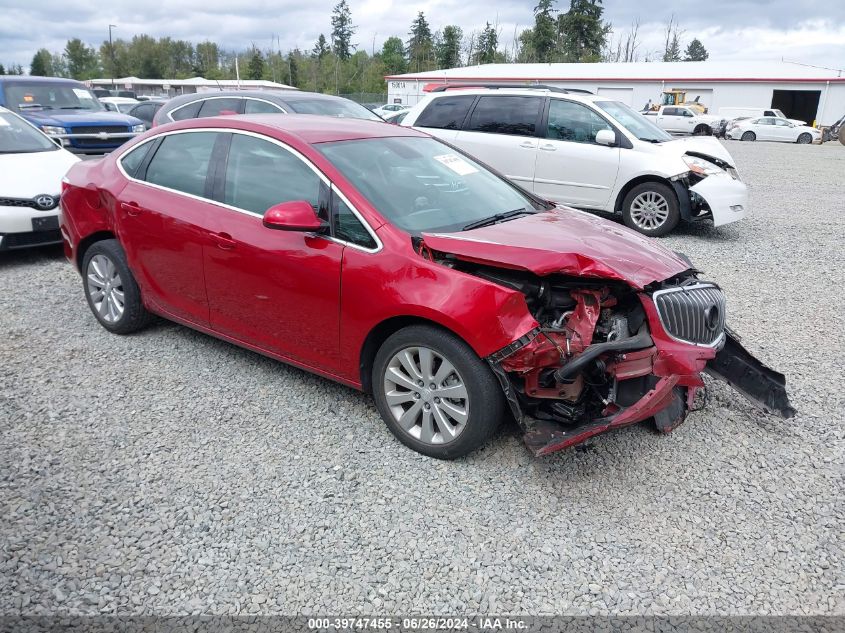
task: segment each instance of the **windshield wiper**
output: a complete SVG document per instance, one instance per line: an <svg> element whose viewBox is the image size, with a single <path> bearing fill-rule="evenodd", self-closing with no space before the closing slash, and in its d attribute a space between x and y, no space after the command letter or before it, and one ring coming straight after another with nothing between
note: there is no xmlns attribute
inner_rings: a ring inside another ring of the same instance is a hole
<svg viewBox="0 0 845 633"><path fill-rule="evenodd" d="M510 211L504 212L467 224L463 227L462 231L472 230L473 229L494 224L505 220L514 218L523 215L529 215L533 213L524 209L518 209Z"/></svg>
<svg viewBox="0 0 845 633"><path fill-rule="evenodd" d="M82 106L63 106L59 109L78 110L84 110L88 108L86 108Z"/></svg>
<svg viewBox="0 0 845 633"><path fill-rule="evenodd" d="M653 138L642 137L638 137L639 139L640 140L656 144L662 142L661 140Z"/></svg>
<svg viewBox="0 0 845 633"><path fill-rule="evenodd" d="M19 104L18 107L20 109L39 108L46 109L53 109L52 106L44 106L40 104L34 103L28 103L26 104Z"/></svg>

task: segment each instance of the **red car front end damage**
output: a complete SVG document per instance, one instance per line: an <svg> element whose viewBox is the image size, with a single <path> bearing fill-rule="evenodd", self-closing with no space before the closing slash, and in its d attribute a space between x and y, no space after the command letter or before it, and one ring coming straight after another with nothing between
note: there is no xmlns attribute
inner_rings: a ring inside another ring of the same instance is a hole
<svg viewBox="0 0 845 633"><path fill-rule="evenodd" d="M700 281L687 260L627 231L617 232L609 223L571 210L561 209L463 235L453 234L424 235L420 253L438 263L521 292L536 324L530 331L486 358L504 391L510 410L524 431L525 444L538 456L570 447L600 433L653 418L657 430L668 433L682 423L704 384L701 373L707 372L730 383L764 409L790 418L794 413L786 397L784 376L763 366L744 350L725 324L725 298L717 285ZM576 240L581 244L577 252L566 250ZM613 247L602 242L612 239Z"/></svg>

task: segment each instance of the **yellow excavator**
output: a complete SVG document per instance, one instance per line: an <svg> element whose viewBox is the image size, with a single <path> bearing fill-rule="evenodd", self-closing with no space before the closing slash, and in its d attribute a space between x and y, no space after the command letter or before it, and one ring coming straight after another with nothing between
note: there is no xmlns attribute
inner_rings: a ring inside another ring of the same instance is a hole
<svg viewBox="0 0 845 633"><path fill-rule="evenodd" d="M684 106L696 110L701 114L707 113L709 109L703 104L699 103L700 96L696 96L695 100L691 102L686 102L686 90L672 89L663 92L659 103L652 104L651 111L657 111L662 106Z"/></svg>

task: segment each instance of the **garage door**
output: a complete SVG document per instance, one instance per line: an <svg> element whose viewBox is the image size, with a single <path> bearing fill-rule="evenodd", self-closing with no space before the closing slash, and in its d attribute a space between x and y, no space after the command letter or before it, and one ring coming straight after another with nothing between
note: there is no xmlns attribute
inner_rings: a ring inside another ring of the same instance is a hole
<svg viewBox="0 0 845 633"><path fill-rule="evenodd" d="M633 88L608 88L598 87L598 95L622 102L629 106L633 106Z"/></svg>

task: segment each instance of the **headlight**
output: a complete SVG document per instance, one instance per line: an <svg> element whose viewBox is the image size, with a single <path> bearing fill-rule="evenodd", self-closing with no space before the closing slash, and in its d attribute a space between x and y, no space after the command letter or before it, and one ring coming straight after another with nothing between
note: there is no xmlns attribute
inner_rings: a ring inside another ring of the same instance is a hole
<svg viewBox="0 0 845 633"><path fill-rule="evenodd" d="M135 133L141 133L145 131L145 127L142 123L138 125L134 125L132 128L132 132Z"/></svg>
<svg viewBox="0 0 845 633"><path fill-rule="evenodd" d="M62 135L66 133L65 128L56 126L41 126L41 130L46 134L51 135Z"/></svg>
<svg viewBox="0 0 845 633"><path fill-rule="evenodd" d="M719 174L724 172L724 170L709 161L693 156L687 156L682 157L690 171L703 177L706 176Z"/></svg>

